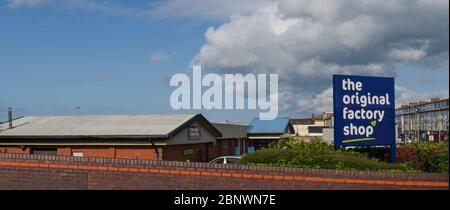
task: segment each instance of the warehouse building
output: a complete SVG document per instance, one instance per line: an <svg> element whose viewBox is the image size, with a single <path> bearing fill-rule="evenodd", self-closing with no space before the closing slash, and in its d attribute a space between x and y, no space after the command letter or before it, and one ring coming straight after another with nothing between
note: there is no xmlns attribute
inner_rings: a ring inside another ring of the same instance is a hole
<svg viewBox="0 0 450 210"><path fill-rule="evenodd" d="M254 151L253 146L249 140L248 142L247 134L247 130L249 126L248 124L234 123L225 122L223 123L212 123L222 134L222 136L216 138L216 143L213 145L211 153L215 153L215 156L225 156L234 155L238 156Z"/></svg>
<svg viewBox="0 0 450 210"><path fill-rule="evenodd" d="M201 114L191 115L136 115L114 116L28 116L13 120L10 113L10 120L0 124L0 152L11 153L43 154L69 156L117 158L123 158L149 160L169 160L203 162L208 161L216 157L217 153L224 154L219 148L212 149L217 139L222 136L221 132L217 129Z"/></svg>

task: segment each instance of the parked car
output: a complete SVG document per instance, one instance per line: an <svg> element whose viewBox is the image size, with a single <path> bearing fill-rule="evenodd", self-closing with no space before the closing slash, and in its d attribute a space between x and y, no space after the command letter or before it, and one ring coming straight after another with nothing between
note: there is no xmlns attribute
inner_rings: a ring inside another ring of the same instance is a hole
<svg viewBox="0 0 450 210"><path fill-rule="evenodd" d="M219 164L233 164L235 163L240 159L242 158L238 156L223 156L221 157L216 158L211 161L210 162L210 163Z"/></svg>

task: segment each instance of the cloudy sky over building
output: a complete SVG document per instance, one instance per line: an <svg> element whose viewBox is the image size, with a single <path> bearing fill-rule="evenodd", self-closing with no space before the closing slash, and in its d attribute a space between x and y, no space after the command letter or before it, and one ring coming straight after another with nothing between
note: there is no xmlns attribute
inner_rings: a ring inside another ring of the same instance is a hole
<svg viewBox="0 0 450 210"><path fill-rule="evenodd" d="M298 117L332 110L331 75L336 74L350 74L395 77L397 105L414 100L421 100L433 97L448 97L449 79L449 0L263 0L226 0L109 1L91 0L5 0L0 6L0 59L1 81L0 109L4 110L12 105L17 115L110 114L172 113L168 99L172 91L168 81L174 73L187 73L193 64L203 65L205 73L278 73L280 78L280 115ZM248 121L257 114L253 111L206 111L205 115L214 120ZM0 121L6 117L2 110Z"/></svg>

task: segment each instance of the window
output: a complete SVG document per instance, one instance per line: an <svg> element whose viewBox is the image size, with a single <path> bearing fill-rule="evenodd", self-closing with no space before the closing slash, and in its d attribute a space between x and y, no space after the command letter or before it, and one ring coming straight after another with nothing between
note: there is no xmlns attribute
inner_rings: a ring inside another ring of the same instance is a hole
<svg viewBox="0 0 450 210"><path fill-rule="evenodd" d="M212 162L212 163L217 164L223 164L224 163L224 159L222 158L218 158L220 159L217 159L213 161Z"/></svg>
<svg viewBox="0 0 450 210"><path fill-rule="evenodd" d="M309 130L308 132L310 133L319 134L323 133L323 128L321 127L309 127L308 130Z"/></svg>
<svg viewBox="0 0 450 210"><path fill-rule="evenodd" d="M32 154L41 155L57 155L57 149L55 148L33 148L32 150Z"/></svg>
<svg viewBox="0 0 450 210"><path fill-rule="evenodd" d="M226 159L227 163L228 164L232 164L236 163L238 159L236 158L228 158Z"/></svg>

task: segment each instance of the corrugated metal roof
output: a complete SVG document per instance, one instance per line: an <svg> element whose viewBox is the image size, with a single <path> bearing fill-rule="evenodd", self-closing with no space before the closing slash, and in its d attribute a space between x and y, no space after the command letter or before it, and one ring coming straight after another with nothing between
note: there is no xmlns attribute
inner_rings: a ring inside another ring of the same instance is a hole
<svg viewBox="0 0 450 210"><path fill-rule="evenodd" d="M247 130L249 126L249 125L242 124L224 123L212 123L214 127L215 127L223 134L222 139L239 138L248 136L247 135Z"/></svg>
<svg viewBox="0 0 450 210"><path fill-rule="evenodd" d="M14 129L8 129L8 123L0 124L0 136L160 136L167 135L197 115L111 115L109 116L29 116L17 119L13 121Z"/></svg>
<svg viewBox="0 0 450 210"><path fill-rule="evenodd" d="M247 131L248 134L283 134L288 126L291 126L289 117L284 118L280 117L273 120L261 120L257 118L255 118L251 121L249 129Z"/></svg>

